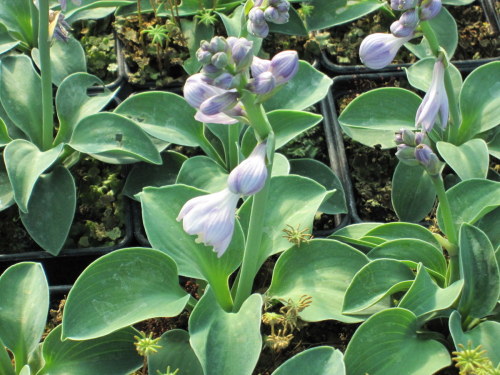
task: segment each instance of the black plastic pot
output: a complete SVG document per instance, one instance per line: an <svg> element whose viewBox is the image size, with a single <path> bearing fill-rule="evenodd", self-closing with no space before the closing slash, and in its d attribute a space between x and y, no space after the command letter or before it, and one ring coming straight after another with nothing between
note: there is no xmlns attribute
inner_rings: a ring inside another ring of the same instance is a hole
<svg viewBox="0 0 500 375"><path fill-rule="evenodd" d="M389 72L396 72L401 71L405 68L411 66L411 64L391 64L379 70L370 69L363 65L344 65L333 62L328 54L323 49L321 52L321 65L323 69L332 76L358 74L367 74ZM495 7L494 0L480 0L481 6L488 22L490 23L492 31L497 38L500 34L500 23L498 14ZM479 66L489 62L496 61L499 57L493 58L486 58L474 60L461 60L453 61L451 62L461 70L472 70Z"/></svg>

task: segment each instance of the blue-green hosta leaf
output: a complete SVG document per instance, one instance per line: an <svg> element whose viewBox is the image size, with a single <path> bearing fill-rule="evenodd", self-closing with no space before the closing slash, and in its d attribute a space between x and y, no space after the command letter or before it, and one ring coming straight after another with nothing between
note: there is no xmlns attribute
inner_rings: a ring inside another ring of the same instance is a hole
<svg viewBox="0 0 500 375"><path fill-rule="evenodd" d="M0 67L0 100L5 111L14 124L28 136L34 144L41 146L42 142L42 114L41 91L41 81L40 77L33 66L30 58L24 55L6 56L1 60Z"/></svg>
<svg viewBox="0 0 500 375"><path fill-rule="evenodd" d="M271 33L279 33L288 35L307 36L307 31L305 27L304 23L302 19L294 8L290 6L289 13L289 21L284 24L269 23L269 29Z"/></svg>
<svg viewBox="0 0 500 375"><path fill-rule="evenodd" d="M443 7L438 15L432 19L425 22L428 22L434 31L440 46L445 49L447 56L451 59L456 49L458 42L458 38L457 25L453 16ZM406 43L405 46L407 48L419 58L422 59L426 57L433 56L431 49L428 42L424 36L419 44Z"/></svg>
<svg viewBox="0 0 500 375"><path fill-rule="evenodd" d="M493 128L500 123L500 82L491 78L500 76L500 62L496 61L482 66L474 70L467 78L464 82L460 96L460 107L462 114L462 123L459 130L462 141L465 141L477 134Z"/></svg>
<svg viewBox="0 0 500 375"><path fill-rule="evenodd" d="M411 223L396 222L394 223L390 223L380 224L366 232L364 236L360 237L371 236L381 238L387 241L401 239L416 239L424 241L434 246L441 251L441 247L439 243L431 232L423 226ZM362 223L357 225L363 225Z"/></svg>
<svg viewBox="0 0 500 375"><path fill-rule="evenodd" d="M14 369L11 358L10 357L1 339L0 340L0 375L16 375Z"/></svg>
<svg viewBox="0 0 500 375"><path fill-rule="evenodd" d="M9 135L8 129L6 124L2 118L0 118L0 147L7 145L8 143L12 141L12 139Z"/></svg>
<svg viewBox="0 0 500 375"><path fill-rule="evenodd" d="M83 18L79 13L87 14L92 10L100 10L96 8L108 9L103 16L107 15L113 12L115 7L119 6L123 6L136 3L136 1L126 0L82 0L81 3L77 4L67 1L67 8L65 14L67 20L71 23ZM151 5L147 2L149 6L149 11L152 11ZM90 19L96 18L94 15L94 17L90 16ZM141 0L145 3L147 3L143 0Z"/></svg>
<svg viewBox="0 0 500 375"><path fill-rule="evenodd" d="M206 156L196 156L188 159L181 168L176 182L179 184L183 184L195 187L213 193L224 189L227 185L227 181L228 175L227 171L212 159Z"/></svg>
<svg viewBox="0 0 500 375"><path fill-rule="evenodd" d="M190 56L185 61L184 59L183 68L190 76L198 72L202 66L196 57L196 51L199 49L201 41L206 40L211 40L214 33L214 25L206 25L202 22L198 22L198 19L189 20L184 18L185 19L181 19L181 25L183 34L186 40Z"/></svg>
<svg viewBox="0 0 500 375"><path fill-rule="evenodd" d="M54 38L50 48L52 81L57 87L61 84L65 78L74 73L87 71L85 52L80 42L71 36L67 41L61 41ZM40 69L39 53L38 49L34 48L32 51L32 58Z"/></svg>
<svg viewBox="0 0 500 375"><path fill-rule="evenodd" d="M482 350L486 350L485 356L489 358L495 366L500 363L500 349L498 345L498 337L500 337L500 323L495 321L486 321L482 322L470 330L464 331L462 327L460 314L458 311L454 311L451 315L449 321L449 327L456 351L461 350L459 344L463 345L466 349L470 344L470 348L475 348L480 345L482 346Z"/></svg>
<svg viewBox="0 0 500 375"><path fill-rule="evenodd" d="M78 340L86 340L104 336L117 330L146 319L157 317L169 317L178 315L183 309L190 296L179 286L177 268L175 262L161 251L144 248L127 248L118 250L101 257L84 270L75 283L68 296L63 315L63 337Z"/></svg>
<svg viewBox="0 0 500 375"><path fill-rule="evenodd" d="M200 362L205 375L218 375L222 374L243 375L251 375L260 355L262 344L262 338L260 332L262 297L258 294L251 295L243 304L237 313L228 313L219 306L210 288L194 308L189 320L190 343Z"/></svg>
<svg viewBox="0 0 500 375"><path fill-rule="evenodd" d="M69 145L78 151L90 154L98 159L104 158L109 163L123 164L130 163L137 161L146 161L155 164L160 164L162 161L159 153L148 135L134 122L123 116L112 113L103 112L86 117L80 121L74 130Z"/></svg>
<svg viewBox="0 0 500 375"><path fill-rule="evenodd" d="M500 246L500 237L498 234L498 224L500 221L500 207L497 208L485 215L474 224L478 228L484 232L489 238L492 244L494 249L498 249Z"/></svg>
<svg viewBox="0 0 500 375"><path fill-rule="evenodd" d="M292 300L296 302L303 296L307 295L312 297L312 304L300 313L301 320L309 321L317 321L332 319L347 323L362 322L362 318L343 315L341 310L346 291L355 274L364 266L369 263L369 259L361 252L345 244L327 239L313 240L298 247L292 247L283 253L278 260L274 269L271 285L267 293L270 298L275 299Z"/></svg>
<svg viewBox="0 0 500 375"><path fill-rule="evenodd" d="M138 335L138 331L130 327L125 328L114 332L106 336L90 340L81 341L61 340L61 325L52 330L44 341L43 348L43 357L45 361L45 366L36 374L41 375L66 375L71 368L71 375L87 375L91 374L122 375L129 374L138 369L143 365L143 358L137 353L134 336Z"/></svg>
<svg viewBox="0 0 500 375"><path fill-rule="evenodd" d="M465 283L458 309L463 317L483 318L491 313L498 301L500 294L500 273L493 247L486 234L479 229L471 225L464 223L461 227L459 235L459 251L460 275Z"/></svg>
<svg viewBox="0 0 500 375"><path fill-rule="evenodd" d="M180 329L173 329L164 333L158 343L161 346L156 353L153 353L148 356L148 367L149 375L156 375L159 373L164 373L169 366L171 372L178 370L180 374L203 375L203 370L200 363L189 342L190 338L189 333Z"/></svg>
<svg viewBox="0 0 500 375"><path fill-rule="evenodd" d="M29 365L24 365L19 374L20 375L30 375L32 374L31 369Z"/></svg>
<svg viewBox="0 0 500 375"><path fill-rule="evenodd" d="M372 306L386 297L397 292L409 289L414 279L414 274L408 267L401 262L390 259L376 259L366 265L358 271L352 280L346 292L342 310L343 314L362 314L364 310Z"/></svg>
<svg viewBox="0 0 500 375"><path fill-rule="evenodd" d="M32 352L36 349L44 331L49 305L49 291L47 281L42 267L39 263L23 262L9 267L0 277L0 340L12 352L19 363L26 364ZM0 349L3 350L3 345Z"/></svg>
<svg viewBox="0 0 500 375"><path fill-rule="evenodd" d="M14 194L3 160L0 160L0 211L4 210L14 204Z"/></svg>
<svg viewBox="0 0 500 375"><path fill-rule="evenodd" d="M34 187L41 174L51 166L58 158L63 148L61 144L47 151L42 152L33 144L25 140L14 140L5 147L4 154L4 159L6 168L14 193L14 198L21 212L28 212L28 203Z"/></svg>
<svg viewBox="0 0 500 375"><path fill-rule="evenodd" d="M172 151L166 151L161 154L162 160L162 165L157 165L146 163L138 163L134 165L129 173L128 173L126 182L123 188L123 194L128 196L129 198L136 199L134 196L142 191L143 188L148 186L157 187L174 184L177 178L180 169L182 165L187 159L187 157L179 153Z"/></svg>
<svg viewBox="0 0 500 375"><path fill-rule="evenodd" d="M396 146L394 139L394 133L402 128L413 128L415 125L415 114L421 101L419 96L408 90L397 88L380 88L362 94L352 101L344 110L339 117L339 122L344 132L350 137L359 142L372 147L379 144L384 148L391 148Z"/></svg>
<svg viewBox="0 0 500 375"><path fill-rule="evenodd" d="M427 339L417 333L420 329L415 314L408 310L400 308L391 308L378 313L371 317L359 327L349 343L344 358L348 375L402 375L429 375L451 364L451 360L448 350L439 342Z"/></svg>
<svg viewBox="0 0 500 375"><path fill-rule="evenodd" d="M33 46L36 42L36 32L33 27L31 18L30 3L27 1L22 1L0 0L0 23L3 23L15 38L23 41L30 46Z"/></svg>
<svg viewBox="0 0 500 375"><path fill-rule="evenodd" d="M448 190L446 194L450 203L452 216L457 232L462 223L466 223L473 224L486 214L492 211L500 205L500 182L482 179L469 179L458 184ZM442 231L446 233L446 229L443 222L441 207L438 205L437 213L437 217L439 225Z"/></svg>
<svg viewBox="0 0 500 375"><path fill-rule="evenodd" d="M20 42L11 36L8 31L6 27L1 22L0 24L0 55L16 47Z"/></svg>
<svg viewBox="0 0 500 375"><path fill-rule="evenodd" d="M423 219L433 208L436 197L436 192L430 176L421 166L409 166L401 162L399 162L394 172L392 183L392 187L391 198L394 209L401 221L418 222Z"/></svg>
<svg viewBox="0 0 500 375"><path fill-rule="evenodd" d="M343 359L343 355L340 351L328 346L320 346L303 351L288 360L277 368L271 375L301 375L305 374L312 375L346 375L345 368Z"/></svg>
<svg viewBox="0 0 500 375"><path fill-rule="evenodd" d="M87 95L87 89L94 86L102 86L103 82L95 76L85 73L76 73L63 80L56 94L56 105L60 128L56 138L56 142L68 142L73 132L79 121L86 117L97 113L103 109L113 98L116 93L105 89L104 92L93 96Z"/></svg>
<svg viewBox="0 0 500 375"><path fill-rule="evenodd" d="M54 255L58 255L65 242L71 227L76 207L76 191L74 179L68 169L59 165L49 173L41 176L37 181L28 204L28 213L20 212L20 216L23 224L33 240L39 244L43 249Z"/></svg>
<svg viewBox="0 0 500 375"><path fill-rule="evenodd" d="M196 110L189 105L181 96L172 93L162 92L147 92L131 96L118 106L114 112L130 118L148 134L164 141L186 146L194 147L206 143L203 133L203 125L194 119Z"/></svg>
<svg viewBox="0 0 500 375"><path fill-rule="evenodd" d="M325 97L332 82L330 78L317 70L308 63L304 61L299 61L299 69L295 77L282 87L280 91L275 94L272 98L265 102L264 106L267 111L282 109L299 110L303 110L319 101Z"/></svg>
<svg viewBox="0 0 500 375"><path fill-rule="evenodd" d="M240 225L236 222L232 240L226 252L219 258L212 248L195 242L196 237L188 234L183 229L182 223L177 221L176 219L183 205L189 200L207 192L183 185L173 185L160 188L146 188L138 195L141 201L143 221L148 239L154 248L161 250L173 258L177 264L180 274L184 276L207 280L217 294L228 289L228 277L240 264L242 259L244 246L244 237Z"/></svg>
<svg viewBox="0 0 500 375"><path fill-rule="evenodd" d="M259 259L256 264L262 264L270 255L278 253L289 248L292 244L283 235L283 230L291 228L310 231L312 227L312 222L317 211L324 199L328 197L328 193L324 187L312 180L307 178L293 175L287 176L278 176L271 179L270 184L269 199L264 216L263 229L263 236L259 253L254 255ZM252 199L247 199L238 212L242 226L246 231L249 225Z"/></svg>
<svg viewBox="0 0 500 375"><path fill-rule="evenodd" d="M408 291L401 300L398 307L407 309L413 312L418 318L420 322L428 321L440 315L439 313L450 308L459 297L464 284L464 280L459 280L452 284L446 288L441 288L436 284L427 271L420 263L417 270L417 274L414 282Z"/></svg>
<svg viewBox="0 0 500 375"><path fill-rule="evenodd" d="M401 239L392 240L385 242L374 248L367 254L370 259L375 259L386 258L400 260L408 260L417 263L423 263L424 266L443 276L446 274L447 264L443 254L441 250L432 245L427 242L416 239L401 238Z"/></svg>
<svg viewBox="0 0 500 375"><path fill-rule="evenodd" d="M450 143L444 142L437 142L436 146L440 154L444 160L455 172L462 180L465 180L473 178L487 178L489 163L488 146L484 140L477 138L469 141L459 146L456 146Z"/></svg>

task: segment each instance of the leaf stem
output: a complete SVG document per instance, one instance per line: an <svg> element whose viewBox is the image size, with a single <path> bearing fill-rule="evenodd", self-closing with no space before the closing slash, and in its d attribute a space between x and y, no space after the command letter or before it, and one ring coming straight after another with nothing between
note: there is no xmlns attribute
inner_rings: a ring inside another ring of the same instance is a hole
<svg viewBox="0 0 500 375"><path fill-rule="evenodd" d="M458 254L456 251L458 243L458 239L454 223L450 205L446 194L442 177L440 174L430 177L435 187L438 197L443 220L444 224L444 229L447 235L450 244L455 245L455 248L446 249L450 252L450 256L455 256ZM455 252L452 250L455 249Z"/></svg>
<svg viewBox="0 0 500 375"><path fill-rule="evenodd" d="M237 148L240 132L240 123L236 124L230 125L228 127L228 166L229 171L233 170L238 164L239 159L238 154L238 146Z"/></svg>
<svg viewBox="0 0 500 375"><path fill-rule="evenodd" d="M39 0L39 27L38 44L40 59L41 80L42 92L42 109L43 113L42 126L42 150L47 150L51 148L53 139L53 96L51 70L50 51L49 28L49 0Z"/></svg>

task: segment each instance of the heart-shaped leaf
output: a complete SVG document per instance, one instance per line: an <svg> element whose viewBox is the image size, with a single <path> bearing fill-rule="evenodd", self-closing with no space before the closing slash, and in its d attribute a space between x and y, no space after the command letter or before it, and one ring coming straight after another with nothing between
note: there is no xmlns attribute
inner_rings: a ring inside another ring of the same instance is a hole
<svg viewBox="0 0 500 375"><path fill-rule="evenodd" d="M359 142L372 147L379 144L384 148L391 148L396 146L394 139L394 133L402 128L413 128L415 125L415 114L421 101L419 96L408 90L397 88L380 88L362 94L352 101L344 110L339 117L339 122L344 132L350 137ZM365 116L368 112L369 116Z"/></svg>
<svg viewBox="0 0 500 375"><path fill-rule="evenodd" d="M155 317L169 317L178 315L183 309L190 296L180 287L178 281L177 266L172 259L160 251L152 249L140 248L128 248L115 251L101 257L86 268L76 281L68 296L63 315L63 337L78 340L85 340L101 337L140 321Z"/></svg>
<svg viewBox="0 0 500 375"><path fill-rule="evenodd" d="M106 89L100 94L89 96L87 91L90 87L97 86L103 86L103 82L95 76L85 73L75 73L63 80L56 94L56 105L59 122L60 127L55 142L68 142L73 132L79 121L86 117L97 113L103 109L113 98L117 91L112 92Z"/></svg>
<svg viewBox="0 0 500 375"><path fill-rule="evenodd" d="M36 38L36 33L32 24L30 5L28 1L20 1L0 0L0 22L4 24L11 33L18 39L24 41L27 45L32 46L35 44Z"/></svg>
<svg viewBox="0 0 500 375"><path fill-rule="evenodd" d="M344 358L348 375L400 375L429 375L451 364L449 352L443 345L436 341L427 339L417 333L420 328L417 323L417 318L413 312L400 308L391 308L378 313L372 316L357 329L348 346Z"/></svg>
<svg viewBox="0 0 500 375"><path fill-rule="evenodd" d="M159 372L164 374L168 367L172 371L179 370L179 374L203 375L203 370L199 361L190 344L190 337L188 332L180 329L175 329L167 331L163 334L157 344L162 347L155 353L148 355L148 369L149 375L157 375Z"/></svg>
<svg viewBox="0 0 500 375"><path fill-rule="evenodd" d="M7 29L4 25L0 23L0 55L16 47L20 42L12 37L9 33Z"/></svg>
<svg viewBox="0 0 500 375"><path fill-rule="evenodd" d="M14 198L21 212L28 212L28 204L34 187L41 174L55 162L63 149L63 145L61 144L45 152L41 152L35 145L28 141L19 139L13 141L7 145L4 151L4 159L6 168L14 193Z"/></svg>
<svg viewBox="0 0 500 375"><path fill-rule="evenodd" d="M39 178L33 190L28 206L28 213L19 212L23 224L32 238L36 242L45 250L54 255L58 255L66 240L72 224L76 207L76 191L74 179L68 169L59 165L51 172Z"/></svg>
<svg viewBox="0 0 500 375"><path fill-rule="evenodd" d="M456 146L450 143L444 142L437 142L436 146L440 154L448 165L453 169L462 180L465 180L473 178L487 178L489 163L488 146L484 140L476 138L469 141L459 146Z"/></svg>
<svg viewBox="0 0 500 375"><path fill-rule="evenodd" d="M38 146L42 146L42 114L41 91L41 80L39 75L35 71L30 58L24 55L15 55L3 57L0 66L0 100L2 105L9 117L19 129L29 136L31 141Z"/></svg>
<svg viewBox="0 0 500 375"><path fill-rule="evenodd" d="M343 359L343 355L340 351L328 346L321 346L305 350L296 355L278 367L271 375L301 375L305 374L312 375L346 375Z"/></svg>
<svg viewBox="0 0 500 375"><path fill-rule="evenodd" d="M360 322L362 318L343 315L341 310L346 291L355 274L364 266L369 263L369 259L361 252L347 245L336 241L325 239L313 240L298 247L293 247L284 252L277 261L273 273L272 282L267 294L271 299L293 300L297 302L304 294L312 297L312 304L300 313L301 318L306 321L317 321L332 319L347 323Z"/></svg>
<svg viewBox="0 0 500 375"><path fill-rule="evenodd" d="M370 249L379 244L379 241L373 241L373 238L366 239L362 239L369 231L382 225L384 225L380 223L361 223L357 224L352 224L345 227L341 228L328 237L339 241L347 243L359 248L366 253Z"/></svg>
<svg viewBox="0 0 500 375"><path fill-rule="evenodd" d="M81 341L61 340L61 326L57 326L46 338L43 345L43 357L45 361L45 366L36 374L41 375L63 375L68 374L68 369L71 369L71 375L86 375L94 373L99 373L109 375L120 375L129 374L140 368L143 364L143 358L138 354L134 344L135 340L134 338L138 333L134 328L128 327L112 333L106 336L90 340Z"/></svg>
<svg viewBox="0 0 500 375"><path fill-rule="evenodd" d="M243 375L251 375L260 355L262 344L262 337L260 333L262 298L259 294L252 295L245 301L237 313L227 313L218 304L210 288L194 308L189 320L189 329L191 345L201 364L205 375L218 375L222 374Z"/></svg>
<svg viewBox="0 0 500 375"><path fill-rule="evenodd" d="M162 161L158 151L147 134L138 126L132 121L123 116L112 113L103 112L88 116L81 120L75 128L69 143L74 149L83 153L93 154L97 158L103 157L110 159L106 161L119 164L137 161L146 161L155 164L160 164Z"/></svg>
<svg viewBox="0 0 500 375"><path fill-rule="evenodd" d="M195 187L213 193L224 189L227 185L228 174L226 170L210 158L205 156L196 156L188 159L181 168L176 183L183 184Z"/></svg>
<svg viewBox="0 0 500 375"><path fill-rule="evenodd" d="M308 34L303 21L294 7L290 7L289 12L289 19L287 23L281 24L269 23L269 31L273 33L279 33L288 35L305 36Z"/></svg>
<svg viewBox="0 0 500 375"><path fill-rule="evenodd" d="M37 263L23 262L9 267L0 277L0 340L14 355L16 362L23 364L28 363L29 356L37 347L44 331L49 305L49 291L47 281L41 265ZM3 345L0 349L3 350Z"/></svg>

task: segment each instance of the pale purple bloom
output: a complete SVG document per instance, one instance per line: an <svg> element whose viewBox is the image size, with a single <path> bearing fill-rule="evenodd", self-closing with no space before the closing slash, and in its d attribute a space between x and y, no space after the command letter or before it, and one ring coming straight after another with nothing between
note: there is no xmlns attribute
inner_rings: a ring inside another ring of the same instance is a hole
<svg viewBox="0 0 500 375"><path fill-rule="evenodd" d="M239 164L230 174L227 182L230 191L235 194L244 195L251 195L255 194L261 190L265 183L268 175L265 159L266 159L267 144L264 142L257 145L252 152L249 157Z"/></svg>
<svg viewBox="0 0 500 375"><path fill-rule="evenodd" d="M298 55L296 51L283 51L274 56L271 61L254 57L251 67L251 70L253 78L250 82L248 88L255 93L260 94L266 94L273 90L277 86L284 84L293 78L297 72L299 66Z"/></svg>
<svg viewBox="0 0 500 375"><path fill-rule="evenodd" d="M260 38L266 38L269 32L269 27L265 19L263 10L259 8L252 8L248 14L248 18L247 29L249 33Z"/></svg>
<svg viewBox="0 0 500 375"><path fill-rule="evenodd" d="M290 5L287 0L270 0L267 7L263 10L261 7L263 3L262 1L255 2L253 7L248 14L248 20L247 29L249 33L261 38L265 38L269 32L269 27L267 22L278 24L283 24L288 22L289 18L289 11Z"/></svg>
<svg viewBox="0 0 500 375"><path fill-rule="evenodd" d="M49 38L54 38L63 42L67 42L69 38L69 30L71 30L71 27L65 20L64 14L59 11L55 11L49 10Z"/></svg>
<svg viewBox="0 0 500 375"><path fill-rule="evenodd" d="M269 70L271 65L271 61L269 60L262 59L254 55L253 60L251 66L251 72L253 77L256 77L262 73L267 71Z"/></svg>
<svg viewBox="0 0 500 375"><path fill-rule="evenodd" d="M261 95L266 94L272 91L276 86L276 80L271 72L267 71L260 74L255 78L250 81L249 85L249 89L253 92Z"/></svg>
<svg viewBox="0 0 500 375"><path fill-rule="evenodd" d="M410 146L405 144L399 144L397 147L397 151L395 155L398 159L399 160L403 163L410 166L415 166L419 164L415 157L415 147Z"/></svg>
<svg viewBox="0 0 500 375"><path fill-rule="evenodd" d="M216 193L195 197L186 202L182 208L177 218L177 221L183 220L183 228L189 235L198 235L196 242L203 243L208 246L212 246L218 257L221 257L227 249L231 241L234 231L236 206L240 196L231 192L228 188Z"/></svg>
<svg viewBox="0 0 500 375"><path fill-rule="evenodd" d="M229 37L227 40L230 47L232 59L235 65L236 71L240 71L246 69L252 63L253 55L253 42L248 40L244 38L239 38Z"/></svg>
<svg viewBox="0 0 500 375"><path fill-rule="evenodd" d="M415 133L408 129L404 128L403 128L396 132L395 142L399 145L404 144L405 144L409 146L416 146L416 144Z"/></svg>
<svg viewBox="0 0 500 375"><path fill-rule="evenodd" d="M287 82L294 77L298 70L299 66L299 61L297 51L282 51L276 55L271 59L270 70L273 74L275 78L278 85L282 84Z"/></svg>
<svg viewBox="0 0 500 375"><path fill-rule="evenodd" d="M412 35L419 21L418 13L414 10L409 10L402 14L399 20L396 21L391 24L390 29L392 34L397 37L407 37Z"/></svg>
<svg viewBox="0 0 500 375"><path fill-rule="evenodd" d="M417 4L417 0L391 0L391 8L395 10L406 10L410 9L415 8Z"/></svg>
<svg viewBox="0 0 500 375"><path fill-rule="evenodd" d="M234 117L243 115L241 105L237 102L238 94L234 91L226 90L211 84L213 81L202 73L198 73L188 78L184 87L184 96L186 100L190 105L198 110L195 116L196 120L207 123L232 124L239 122Z"/></svg>
<svg viewBox="0 0 500 375"><path fill-rule="evenodd" d="M274 7L270 7L272 6L268 7L267 7L264 12L265 20L269 22L274 22L274 20L279 19L280 14L279 14L278 10Z"/></svg>
<svg viewBox="0 0 500 375"><path fill-rule="evenodd" d="M448 99L445 87L444 80L445 68L442 61L439 60L435 63L430 86L425 96L416 113L416 128L422 127L427 132L431 132L439 112L440 116L442 129L444 129L447 125L449 110Z"/></svg>
<svg viewBox="0 0 500 375"><path fill-rule="evenodd" d="M413 34L407 37L399 38L391 34L379 33L375 33L366 37L361 43L359 52L360 58L364 65L372 69L380 69L391 63L399 49L402 45L412 39Z"/></svg>
<svg viewBox="0 0 500 375"><path fill-rule="evenodd" d="M211 58L211 64L217 68L218 69L222 69L227 66L228 62L228 57L226 53L222 52L216 52Z"/></svg>
<svg viewBox="0 0 500 375"><path fill-rule="evenodd" d="M420 20L425 21L425 20L429 20L437 16L440 12L442 7L442 4L441 0L432 0L427 4L421 7L420 12Z"/></svg>
<svg viewBox="0 0 500 375"><path fill-rule="evenodd" d="M437 156L429 146L425 144L419 144L415 149L415 157L417 161L421 164L430 175L435 175L439 174L443 164Z"/></svg>
<svg viewBox="0 0 500 375"><path fill-rule="evenodd" d="M213 79L213 85L223 89L231 89L234 83L235 77L229 73L225 72L220 74L220 75Z"/></svg>

